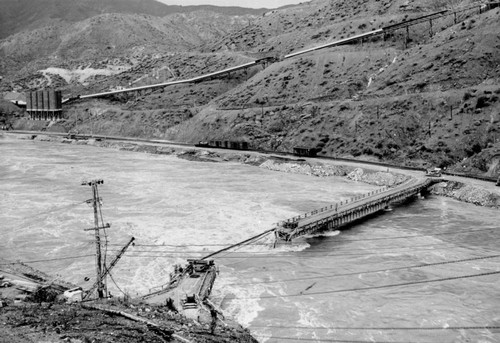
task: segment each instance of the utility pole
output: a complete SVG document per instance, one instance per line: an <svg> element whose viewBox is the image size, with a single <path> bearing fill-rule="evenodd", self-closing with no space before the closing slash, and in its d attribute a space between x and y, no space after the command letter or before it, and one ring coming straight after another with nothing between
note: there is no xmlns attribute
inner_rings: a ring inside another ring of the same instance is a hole
<svg viewBox="0 0 500 343"><path fill-rule="evenodd" d="M100 281L101 281L109 274L111 270L126 251L130 245L134 242L135 238L133 236L129 241L120 251L113 260L108 267L106 267L101 275L101 278L97 280L96 281L93 285L88 291L85 296L84 299L85 300L89 297L98 286Z"/></svg>
<svg viewBox="0 0 500 343"><path fill-rule="evenodd" d="M99 230L108 228L111 226L108 224L99 227L99 212L101 204L101 200L98 193L98 185L104 183L103 180L98 180L92 180L88 182L86 181L82 182L82 185L87 185L92 187L93 198L87 201L87 203L92 203L94 215L94 228L84 229L84 231L89 231L94 230L95 234L96 252L96 266L97 286L98 298L104 298L106 292L105 279L103 274L103 270L105 270L104 263L102 259L101 250L101 243L100 232Z"/></svg>

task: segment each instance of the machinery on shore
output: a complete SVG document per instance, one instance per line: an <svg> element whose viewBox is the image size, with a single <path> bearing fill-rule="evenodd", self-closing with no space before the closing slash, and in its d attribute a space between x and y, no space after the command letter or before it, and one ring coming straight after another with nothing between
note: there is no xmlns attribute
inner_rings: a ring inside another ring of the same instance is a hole
<svg viewBox="0 0 500 343"><path fill-rule="evenodd" d="M442 169L440 168L432 168L427 170L425 175L428 177L441 177L442 175Z"/></svg>
<svg viewBox="0 0 500 343"><path fill-rule="evenodd" d="M209 316L212 305L208 300L210 294L216 277L217 271L213 260L189 259L187 265L174 265L174 271L170 275L170 282L157 291L153 291L139 299L151 304L163 305L172 310L180 313L192 319L197 320L201 317L205 316Z"/></svg>

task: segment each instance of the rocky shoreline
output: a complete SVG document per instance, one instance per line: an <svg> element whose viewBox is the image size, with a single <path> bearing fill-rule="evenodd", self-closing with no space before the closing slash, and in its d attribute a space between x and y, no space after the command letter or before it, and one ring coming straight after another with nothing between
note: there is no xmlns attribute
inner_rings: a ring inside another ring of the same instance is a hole
<svg viewBox="0 0 500 343"><path fill-rule="evenodd" d="M149 342L216 343L220 342L229 343L236 342L257 343L248 330L232 320L219 317L212 333L211 323L195 321L163 306L145 304L125 296L86 302L76 302L70 303L62 296L63 292L76 286L46 274L23 263L10 261L0 258L0 332L1 342L19 343L30 342L58 342L75 343L98 342L106 343L119 342Z"/></svg>
<svg viewBox="0 0 500 343"><path fill-rule="evenodd" d="M57 342L76 343L99 342L105 343L120 342L143 342L222 343L242 342L247 343L258 343L256 339L251 336L250 332L237 324L226 321L217 323L215 330L211 332L210 325L202 324L179 315L159 306L154 306L128 302L122 299L114 299L90 303L75 303L71 304L62 302L34 301L15 302L3 299L0 314L0 334L3 342L17 343L32 342Z"/></svg>
<svg viewBox="0 0 500 343"><path fill-rule="evenodd" d="M476 187L459 182L453 181L445 181L434 185L431 189L432 193L438 195L453 198L460 201L469 203L480 206L496 208L500 208L500 197L495 193Z"/></svg>
<svg viewBox="0 0 500 343"><path fill-rule="evenodd" d="M93 139L77 140L45 135L29 135L24 138L42 141L58 141L62 143L71 144L89 145L114 149L155 154L170 155L183 159L200 162L234 162L252 165L271 170L280 172L301 174L319 177L340 176L356 182L363 182L371 185L393 187L406 181L410 176L400 173L376 171L343 165L333 165L316 161L310 162L303 159L289 158L274 155L256 154L243 151L239 152L232 151L216 152L200 148L195 149L191 147L158 145L112 141ZM486 189L463 183L452 181L447 181L434 185L430 190L432 194L449 197L461 201L481 206L496 208L500 208L500 196L496 193Z"/></svg>
<svg viewBox="0 0 500 343"><path fill-rule="evenodd" d="M71 342L76 343L97 341L102 342L126 341L131 342L162 342L166 341L179 342L257 342L246 329L229 320L218 324L214 334L208 324L202 324L188 319L161 307L132 302L128 299L117 298L90 306L83 304L67 304L56 299L49 300L38 297L28 297L22 302L16 301L16 296L23 292L13 292L13 287L0 288L0 322L0 335L13 343L32 341ZM227 162L242 163L274 171L324 177L335 176L379 186L393 187L408 180L411 176L399 173L372 170L343 165L336 165L316 161L247 152L221 151L216 152L200 148L121 142L92 139L80 140L40 135L24 135L21 139L32 139L38 141L52 141L67 144L86 145L128 151L175 156L182 159L199 162L223 163ZM431 189L432 194L449 197L465 202L481 206L500 208L500 196L483 188L454 181L444 181L434 185ZM33 277L37 279L49 279L46 275L38 274L27 266L19 265L17 270L3 268L5 272Z"/></svg>

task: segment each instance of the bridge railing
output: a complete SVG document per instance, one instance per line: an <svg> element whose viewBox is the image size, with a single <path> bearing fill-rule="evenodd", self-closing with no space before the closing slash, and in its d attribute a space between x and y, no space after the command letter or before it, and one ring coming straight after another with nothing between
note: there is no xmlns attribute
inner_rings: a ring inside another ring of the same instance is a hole
<svg viewBox="0 0 500 343"><path fill-rule="evenodd" d="M357 211L360 207L356 208L356 207L350 209L346 212L344 209L347 204L352 204L383 193L390 189L387 186L382 188L350 199L351 201L340 202L340 207L338 203L313 211L307 213L303 215L291 218L278 224L280 226L286 228L293 229L291 235L295 235L298 230L302 231L317 225L320 222L328 221L347 214L347 212L351 213ZM382 197L376 197L371 201L364 203L362 207L369 207L378 203L389 202L399 198L407 196L418 192L427 187L432 183L432 180L427 179L422 182L400 190ZM333 210L335 208L335 213L325 218L318 218L318 220L310 223L302 227L298 227L298 222L303 219L325 212Z"/></svg>
<svg viewBox="0 0 500 343"><path fill-rule="evenodd" d="M290 218L284 221L280 222L281 225L288 223L288 224L297 222L301 220L315 215L321 213L334 210L337 211L342 208L349 204L355 203L365 199L369 197L381 194L389 190L389 187L385 186L381 188L367 193L366 193L332 204L329 205L295 217Z"/></svg>
<svg viewBox="0 0 500 343"><path fill-rule="evenodd" d="M298 226L294 227L292 231L287 234L291 239L295 237L300 236L302 232L309 232L309 230L317 226L328 222L333 220L355 212L362 208L369 207L378 203L390 202L401 197L404 197L410 194L413 194L428 186L428 182L424 182L424 183L407 188L383 197L374 199L367 203L363 204L363 206L353 208L342 211L337 212L327 217L321 218L304 226Z"/></svg>

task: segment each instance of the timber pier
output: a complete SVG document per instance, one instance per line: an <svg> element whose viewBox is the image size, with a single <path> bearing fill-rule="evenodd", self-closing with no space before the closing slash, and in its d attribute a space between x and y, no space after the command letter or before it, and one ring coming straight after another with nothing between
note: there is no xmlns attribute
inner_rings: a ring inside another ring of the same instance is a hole
<svg viewBox="0 0 500 343"><path fill-rule="evenodd" d="M296 238L309 234L313 234L327 230L334 230L359 220L383 210L387 209L393 204L402 202L412 197L420 194L433 184L442 181L442 179L434 178L413 178L393 188L389 188L385 187L336 204L331 205L278 223L275 232L276 240L288 242Z"/></svg>

